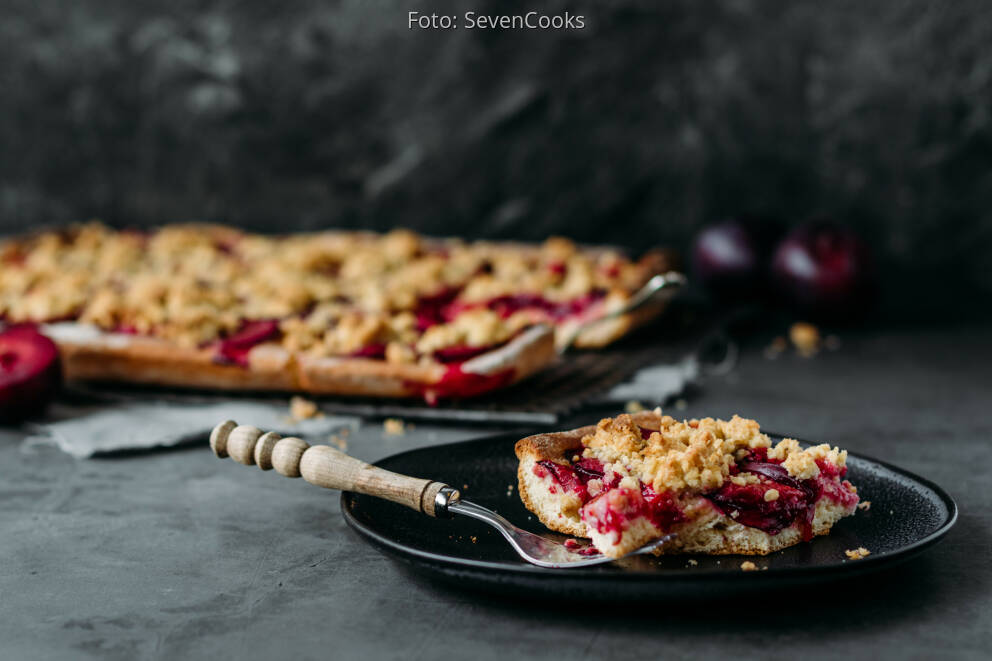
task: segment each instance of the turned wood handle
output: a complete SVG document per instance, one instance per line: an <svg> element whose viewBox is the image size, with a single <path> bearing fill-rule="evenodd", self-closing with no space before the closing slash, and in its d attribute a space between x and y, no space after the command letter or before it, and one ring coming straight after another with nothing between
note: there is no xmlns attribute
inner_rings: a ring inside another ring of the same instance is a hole
<svg viewBox="0 0 992 661"><path fill-rule="evenodd" d="M311 446L301 439L293 437L284 438L274 432L263 432L255 427L228 420L217 425L210 434L210 446L217 457L229 456L237 462L247 465L257 465L263 470L273 469L287 477L303 477L307 482L325 488L352 491L393 501L432 516L442 513L436 507L437 494L445 487L444 483L397 474L371 465L326 445Z"/></svg>

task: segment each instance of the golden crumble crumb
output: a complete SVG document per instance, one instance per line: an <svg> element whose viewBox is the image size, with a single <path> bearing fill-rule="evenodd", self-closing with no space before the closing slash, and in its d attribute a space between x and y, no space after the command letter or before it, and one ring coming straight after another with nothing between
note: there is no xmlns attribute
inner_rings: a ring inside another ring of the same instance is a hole
<svg viewBox="0 0 992 661"><path fill-rule="evenodd" d="M788 345L786 339L780 336L773 339L771 343L765 348L764 353L765 357L769 359L775 359L782 353L785 351Z"/></svg>
<svg viewBox="0 0 992 661"><path fill-rule="evenodd" d="M740 565L741 571L756 571L758 568L756 564L750 561L745 561Z"/></svg>
<svg viewBox="0 0 992 661"><path fill-rule="evenodd" d="M473 544L477 543L477 537L475 536L470 536L470 539Z"/></svg>
<svg viewBox="0 0 992 661"><path fill-rule="evenodd" d="M640 412L645 410L645 408L641 402L634 400L630 400L625 405L625 411L631 414Z"/></svg>
<svg viewBox="0 0 992 661"><path fill-rule="evenodd" d="M730 477L729 480L734 484L740 486L745 486L749 484L756 484L760 482L760 480L756 474L747 472L749 473L743 473Z"/></svg>
<svg viewBox="0 0 992 661"><path fill-rule="evenodd" d="M853 550L845 550L846 556L850 559L855 560L864 558L870 555L870 551L863 547L858 548Z"/></svg>
<svg viewBox="0 0 992 661"><path fill-rule="evenodd" d="M871 501L866 500L861 502L857 505L857 509L864 511L869 511L871 507Z"/></svg>
<svg viewBox="0 0 992 661"><path fill-rule="evenodd" d="M322 416L316 403L312 401L299 396L293 396L290 401L290 416L295 420L302 420L320 417Z"/></svg>
<svg viewBox="0 0 992 661"><path fill-rule="evenodd" d="M780 495L779 491L773 488L766 491L764 495L764 500L767 502L771 502L775 501L779 499Z"/></svg>
<svg viewBox="0 0 992 661"><path fill-rule="evenodd" d="M808 357L814 355L819 350L821 340L819 331L817 327L811 324L804 322L797 322L792 325L789 330L789 338L801 356Z"/></svg>
<svg viewBox="0 0 992 661"><path fill-rule="evenodd" d="M690 558L687 562L689 566L696 566L698 565L698 561L694 559Z"/></svg>
<svg viewBox="0 0 992 661"><path fill-rule="evenodd" d="M404 435L406 430L403 420L396 418L388 418L384 420L383 425L384 430L387 435Z"/></svg>

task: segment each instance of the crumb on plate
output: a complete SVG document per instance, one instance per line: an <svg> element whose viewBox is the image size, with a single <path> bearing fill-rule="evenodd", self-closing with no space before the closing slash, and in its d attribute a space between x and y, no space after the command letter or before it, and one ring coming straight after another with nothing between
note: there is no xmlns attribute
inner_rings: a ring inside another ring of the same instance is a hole
<svg viewBox="0 0 992 661"><path fill-rule="evenodd" d="M857 505L857 509L864 511L869 511L871 507L871 501L866 500L861 502Z"/></svg>
<svg viewBox="0 0 992 661"><path fill-rule="evenodd" d="M855 560L864 558L870 555L870 551L863 547L858 548L853 550L845 550L845 555L850 559Z"/></svg>
<svg viewBox="0 0 992 661"><path fill-rule="evenodd" d="M750 561L745 561L740 565L741 571L756 571L758 568L756 564Z"/></svg>

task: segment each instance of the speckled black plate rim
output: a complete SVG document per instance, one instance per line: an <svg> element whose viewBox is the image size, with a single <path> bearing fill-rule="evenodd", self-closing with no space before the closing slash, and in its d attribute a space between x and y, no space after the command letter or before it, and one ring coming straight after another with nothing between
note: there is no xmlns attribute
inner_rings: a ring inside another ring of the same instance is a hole
<svg viewBox="0 0 992 661"><path fill-rule="evenodd" d="M582 578L589 581L623 582L652 580L702 582L711 581L722 582L729 580L766 582L775 578L787 579L802 576L819 578L838 573L847 576L869 572L910 559L942 539L956 523L958 516L958 505L945 490L931 481L892 464L850 451L848 455L861 461L881 467L898 474L933 493L945 506L948 514L943 524L926 536L896 550L872 555L854 562L839 562L835 564L774 568L761 572L728 572L724 570L693 570L677 577L633 570L607 573L582 569L550 569L527 564L512 564L482 561L445 555L408 547L366 526L355 517L351 510L353 492L343 492L340 501L342 514L350 527L378 548L407 562L435 571L462 570L469 574L485 573L490 574L525 575L529 578ZM411 454L422 453L426 450L439 451L456 446L515 441L522 437L518 434L500 434L493 436L407 450L381 459L375 465L400 459ZM780 437L784 436L769 432L769 436Z"/></svg>

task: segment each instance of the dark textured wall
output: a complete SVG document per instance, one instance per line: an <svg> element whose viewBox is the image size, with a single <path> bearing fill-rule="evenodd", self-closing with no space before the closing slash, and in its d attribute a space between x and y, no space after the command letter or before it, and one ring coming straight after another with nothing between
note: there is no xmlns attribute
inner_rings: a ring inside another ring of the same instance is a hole
<svg viewBox="0 0 992 661"><path fill-rule="evenodd" d="M973 287L992 287L992 14L985 0L770 1L696 1L534 2L523 9L585 14L587 27L577 31L411 31L406 28L406 10L507 13L513 3L482 0L451 3L386 0L135 2L107 0L44 2L5 0L0 9L0 229L97 216L115 224L143 225L178 219L214 219L256 228L404 225L431 232L539 238L551 233L634 245L663 240L679 244L703 221L738 211L771 214L792 221L823 213L857 225L872 241L893 283L908 274Z"/></svg>

